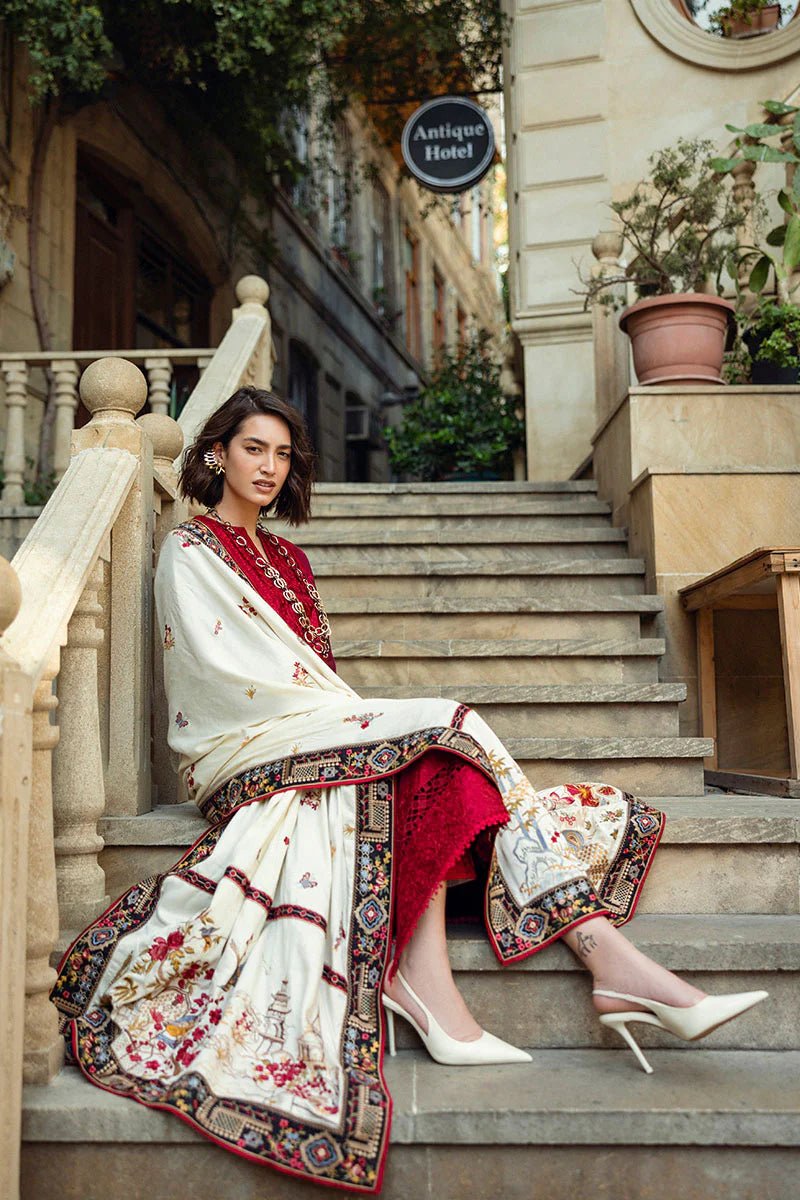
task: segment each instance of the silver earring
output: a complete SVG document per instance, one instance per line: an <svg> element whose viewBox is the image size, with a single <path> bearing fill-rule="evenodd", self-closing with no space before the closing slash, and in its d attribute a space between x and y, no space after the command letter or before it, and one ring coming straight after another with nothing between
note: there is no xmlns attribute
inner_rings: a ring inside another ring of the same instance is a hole
<svg viewBox="0 0 800 1200"><path fill-rule="evenodd" d="M204 463L216 474L224 474L225 469L218 459L215 452L210 449L204 453Z"/></svg>

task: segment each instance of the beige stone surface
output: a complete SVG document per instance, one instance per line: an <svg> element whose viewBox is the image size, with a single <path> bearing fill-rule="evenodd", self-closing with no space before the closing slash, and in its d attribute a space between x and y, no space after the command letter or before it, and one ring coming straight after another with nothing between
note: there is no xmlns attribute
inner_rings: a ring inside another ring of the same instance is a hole
<svg viewBox="0 0 800 1200"><path fill-rule="evenodd" d="M798 893L798 845L778 846L744 845L734 846L684 846L675 858L657 854L639 905L642 913L671 913L684 911L690 896L692 912L725 913L774 913L795 914L800 912Z"/></svg>

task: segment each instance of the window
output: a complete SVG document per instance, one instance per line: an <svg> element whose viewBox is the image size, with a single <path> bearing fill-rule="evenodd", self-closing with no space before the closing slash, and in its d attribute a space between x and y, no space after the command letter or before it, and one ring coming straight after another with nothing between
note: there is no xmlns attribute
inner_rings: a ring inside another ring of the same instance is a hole
<svg viewBox="0 0 800 1200"><path fill-rule="evenodd" d="M386 189L379 183L375 183L372 190L371 244L371 273L373 302L382 317L391 318L395 300L394 291L392 241L391 204Z"/></svg>
<svg viewBox="0 0 800 1200"><path fill-rule="evenodd" d="M290 403L302 414L305 419L310 438L315 448L319 451L318 438L318 366L315 358L303 344L293 339L289 345L288 398Z"/></svg>
<svg viewBox="0 0 800 1200"><path fill-rule="evenodd" d="M404 236L405 308L405 337L406 347L413 356L419 359L421 354L420 302L419 287L419 244L407 226Z"/></svg>
<svg viewBox="0 0 800 1200"><path fill-rule="evenodd" d="M328 179L328 199L329 235L333 256L344 269L355 276L357 260L358 240L352 201L352 186L354 175L354 162L351 137L345 122L339 122L336 132L331 167Z"/></svg>
<svg viewBox="0 0 800 1200"><path fill-rule="evenodd" d="M442 349L445 344L445 286L444 281L438 271L434 268L433 279L433 302L432 325L432 342L434 354Z"/></svg>
<svg viewBox="0 0 800 1200"><path fill-rule="evenodd" d="M304 218L315 226L317 222L316 209L313 200L313 181L309 115L300 109L294 109L288 119L291 140L294 152L301 169L301 174L291 182L289 192L292 204Z"/></svg>

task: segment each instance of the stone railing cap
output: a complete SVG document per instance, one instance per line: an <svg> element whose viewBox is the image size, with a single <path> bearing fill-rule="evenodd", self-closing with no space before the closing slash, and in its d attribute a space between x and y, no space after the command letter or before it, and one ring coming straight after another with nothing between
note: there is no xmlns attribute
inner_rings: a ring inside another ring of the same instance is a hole
<svg viewBox="0 0 800 1200"><path fill-rule="evenodd" d="M257 275L246 275L239 280L235 287L235 294L240 305L251 304L266 305L270 292L269 286L263 278Z"/></svg>
<svg viewBox="0 0 800 1200"><path fill-rule="evenodd" d="M178 422L165 414L145 413L136 419L136 424L141 426L145 430L153 445L154 458L166 459L171 462L179 456L184 446L184 439L183 432Z"/></svg>
<svg viewBox="0 0 800 1200"><path fill-rule="evenodd" d="M131 420L141 409L147 400L147 384L144 374L132 363L120 357L104 357L90 364L83 373L80 383L80 395L85 407L95 416L106 411L129 415Z"/></svg>

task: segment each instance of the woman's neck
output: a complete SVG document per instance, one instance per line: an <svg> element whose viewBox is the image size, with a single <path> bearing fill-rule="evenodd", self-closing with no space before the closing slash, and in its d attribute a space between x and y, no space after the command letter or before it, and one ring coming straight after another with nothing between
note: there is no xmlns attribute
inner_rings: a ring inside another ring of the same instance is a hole
<svg viewBox="0 0 800 1200"><path fill-rule="evenodd" d="M257 542L257 524L260 513L260 506L256 506L245 501L234 495L225 494L222 499L214 508L218 515L225 521L238 528L244 528L253 540Z"/></svg>

